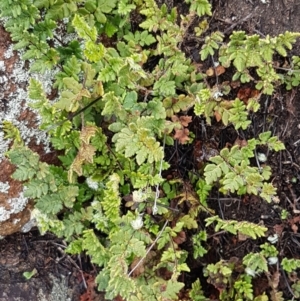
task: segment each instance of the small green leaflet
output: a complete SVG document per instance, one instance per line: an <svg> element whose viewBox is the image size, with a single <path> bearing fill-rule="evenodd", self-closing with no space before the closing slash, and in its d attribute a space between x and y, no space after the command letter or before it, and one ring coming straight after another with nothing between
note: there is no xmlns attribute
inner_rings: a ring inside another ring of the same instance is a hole
<svg viewBox="0 0 300 301"><path fill-rule="evenodd" d="M95 42L97 38L97 31L95 27L91 28L86 22L83 17L81 17L77 14L76 13L73 19L72 24L76 30L79 36L80 37L86 40L91 40L91 41Z"/></svg>
<svg viewBox="0 0 300 301"><path fill-rule="evenodd" d="M35 267L32 271L29 271L23 272L23 276L27 279L25 280L30 280L32 277L38 273Z"/></svg>

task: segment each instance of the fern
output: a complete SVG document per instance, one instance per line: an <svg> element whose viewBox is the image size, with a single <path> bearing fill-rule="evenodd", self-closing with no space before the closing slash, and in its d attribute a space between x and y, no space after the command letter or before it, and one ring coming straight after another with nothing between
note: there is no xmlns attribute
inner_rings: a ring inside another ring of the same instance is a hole
<svg viewBox="0 0 300 301"><path fill-rule="evenodd" d="M218 43L220 43L222 42L224 37L222 33L218 32L214 32L211 36L207 36L205 39L205 43L203 44L202 49L200 52L202 62L203 61L209 56L207 55L209 55L213 56L215 51L215 50L219 49L219 47Z"/></svg>
<svg viewBox="0 0 300 301"><path fill-rule="evenodd" d="M299 86L300 82L300 57L298 56L293 56L290 70L287 70L287 74L283 79L284 83L286 84L286 88L287 90L291 90L294 87Z"/></svg>
<svg viewBox="0 0 300 301"><path fill-rule="evenodd" d="M220 62L226 67L228 67L232 61L238 72L234 75L233 79L236 80L241 77L242 82L247 82L251 79L245 74L248 67L256 67L258 75L261 79L256 86L256 89L261 90L263 93L271 95L274 90L274 83L280 80L280 76L275 71L272 65L273 57L276 51L283 56L287 56L286 48L291 49L292 45L299 36L299 33L295 33L287 32L278 36L279 37L272 38L268 36L264 39L260 39L258 35L246 36L244 32L240 31L236 31L230 37L230 41L227 46L223 46L220 50Z"/></svg>
<svg viewBox="0 0 300 301"><path fill-rule="evenodd" d="M196 185L197 191L196 191L199 197L200 201L203 206L207 207L207 203L206 201L209 194L212 188L213 187L203 180L201 178L197 183Z"/></svg>
<svg viewBox="0 0 300 301"><path fill-rule="evenodd" d="M256 145L267 144L271 149L278 150L282 149L284 147L282 143L278 141L277 137L271 137L271 132L266 132L259 135L260 140L253 140L246 146L240 149L239 146L234 146L229 150L225 148L221 150L220 155L210 158L210 161L214 164L209 164L205 167L204 172L205 178L207 183L210 184L219 180L222 186L219 190L224 193L229 192L238 192L239 194L250 193L257 195L258 194L267 201L270 202L272 197L276 194L276 188L271 184L264 182L264 181L269 179L269 168L260 169L256 167L250 167L249 164L250 163L249 158L254 157L254 149Z"/></svg>
<svg viewBox="0 0 300 301"><path fill-rule="evenodd" d="M83 234L82 245L82 250L86 250L87 254L91 256L92 260L92 262L100 266L102 266L107 263L107 262L109 258L109 254L105 248L100 242L96 235L95 234L92 230L85 230Z"/></svg>
<svg viewBox="0 0 300 301"><path fill-rule="evenodd" d="M55 105L56 108L69 112L74 112L79 109L80 103L80 102L84 96L85 97L90 98L91 96L88 90L84 89L83 85L77 82L74 78L70 77L65 77L63 80L64 86L65 86L67 90L63 91L59 100Z"/></svg>
<svg viewBox="0 0 300 301"><path fill-rule="evenodd" d="M267 231L267 228L262 226L257 225L246 221L240 222L232 220L230 220L226 221L221 219L217 216L212 217L206 218L206 226L210 226L213 222L217 222L216 226L215 227L215 231L220 231L218 230L222 229L231 233L235 235L239 232L240 233L249 236L254 239L265 236L265 232Z"/></svg>
<svg viewBox="0 0 300 301"><path fill-rule="evenodd" d="M288 272L292 272L292 271L297 269L300 268L300 260L298 259L291 259L283 258L281 262L282 267L284 270Z"/></svg>
<svg viewBox="0 0 300 301"><path fill-rule="evenodd" d="M120 179L118 175L116 174L112 174L114 175L111 175L108 182L107 183L107 188L104 192L104 198L101 203L102 206L106 216L112 222L116 222L120 214L119 209L120 211L120 204L121 200L119 195L119 191L118 187Z"/></svg>
<svg viewBox="0 0 300 301"><path fill-rule="evenodd" d="M207 250L202 246L202 242L207 240L207 235L205 231L200 231L200 232L192 237L193 245L194 252L193 253L194 258L196 259L199 257L203 257L207 252Z"/></svg>
<svg viewBox="0 0 300 301"><path fill-rule="evenodd" d="M194 301L208 301L209 299L204 296L201 284L198 278L193 284L192 282L192 288L190 292L189 293L189 297Z"/></svg>
<svg viewBox="0 0 300 301"><path fill-rule="evenodd" d="M194 0L196 1L189 0L185 0L186 3L191 3L190 10L190 11L194 11L200 16L207 15L211 16L212 12L211 11L211 4L207 1L209 0Z"/></svg>
<svg viewBox="0 0 300 301"><path fill-rule="evenodd" d="M129 43L127 44L134 46L138 44L142 46L146 45L148 46L154 43L155 43L156 40L153 35L148 33L146 30L141 32L137 31L134 34L130 32L126 35L124 35L124 39Z"/></svg>
<svg viewBox="0 0 300 301"><path fill-rule="evenodd" d="M244 298L247 300L253 300L254 297L252 284L251 281L251 277L249 276L245 276L243 277L234 283L234 288L236 292L236 294L235 298Z"/></svg>
<svg viewBox="0 0 300 301"><path fill-rule="evenodd" d="M17 49L22 50L32 72L43 72L57 68L53 87L57 88L58 98L50 101L40 82L32 78L28 89L31 105L42 118L41 129L46 130L54 149L60 152L61 167L49 165L40 161L39 156L23 146L20 132L9 122L2 123L6 137L14 140L14 146L8 153L9 160L18 167L12 177L25 183L24 195L35 200L34 215L42 232L51 231L69 242L67 251L72 254L86 252L94 263L102 268L97 278L98 288L105 291L108 299L120 298L136 301L177 300L184 285L179 280L183 272L188 272L187 253L179 246L187 230L198 229L200 209L212 215L207 199L214 184L218 181L221 193L256 194L270 202L277 189L269 182L271 171L268 166L254 167L250 165L257 146L262 145L270 150L281 151L285 146L269 132L261 133L258 139L250 139L244 147L225 148L206 165L203 179L194 182L190 190L177 179L163 179L163 171L171 167L165 160L165 144L174 145L174 131L183 126L177 117L185 114L191 109L211 123L212 116L225 125L233 124L236 129L245 129L250 125L249 111L256 112L259 108L259 99L249 99L247 105L239 99L227 100L231 88L225 84L209 87L205 77L180 49L195 15L211 15L211 5L208 0L184 1L190 5L190 13L186 16L179 16L175 8L169 10L165 4L159 8L154 0L133 1L77 0L72 1L32 0L13 1L3 0L0 4L0 11ZM298 79L298 57L294 58L287 75L277 73L272 63L275 53L286 56L298 34L286 33L275 38L268 37L261 39L258 35L248 36L243 32L234 32L226 45L220 32L215 32L203 38L200 54L203 61L210 55L217 56L224 67L234 66L237 72L232 77L243 82L255 81L260 93L272 94L276 85L284 82L290 87L296 86ZM251 280L232 259L208 265L205 271L208 281L220 291L220 300L230 300L236 298L253 299ZM225 221L215 216L206 219L206 227L215 222L215 231L223 230L235 235L239 232L254 239L265 235L267 228L243 221ZM277 255L275 247L263 245L260 253L244 258L244 264L256 272L267 271L265 267L268 258ZM192 236L194 259L206 255L207 234L204 228ZM205 300L199 281L195 282L189 295L194 300ZM131 30L132 13L143 16L138 29ZM58 34L61 30L75 35L73 40L59 38ZM157 218L150 215L152 203L158 204ZM151 61L159 59L154 68L148 66ZM282 261L289 268L298 264ZM208 29L205 19L200 29ZM255 264L256 260L263 266L262 270ZM125 199L127 206L125 212L122 203ZM178 208L173 207L175 199ZM164 276L160 271L168 271Z"/></svg>
<svg viewBox="0 0 300 301"><path fill-rule="evenodd" d="M262 254L258 253L248 253L243 259L243 264L252 271L254 271L255 274L258 274L262 272L267 272L268 270L267 261L265 257Z"/></svg>
<svg viewBox="0 0 300 301"><path fill-rule="evenodd" d="M157 162L161 160L163 156L163 149L156 140L152 133L149 129L145 128L138 127L138 124L143 120L139 119L136 123L131 123L128 128L123 129L118 133L114 135L113 140L116 144L116 151L124 153L125 157L129 158L135 155L137 163L140 165L146 161L150 163Z"/></svg>

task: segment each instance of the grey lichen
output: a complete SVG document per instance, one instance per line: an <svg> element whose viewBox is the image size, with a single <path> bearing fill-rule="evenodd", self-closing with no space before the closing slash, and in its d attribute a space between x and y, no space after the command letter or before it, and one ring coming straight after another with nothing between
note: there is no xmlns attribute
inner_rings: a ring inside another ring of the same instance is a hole
<svg viewBox="0 0 300 301"><path fill-rule="evenodd" d="M8 182L0 182L0 192L3 193L7 194L9 190L10 186Z"/></svg>
<svg viewBox="0 0 300 301"><path fill-rule="evenodd" d="M11 208L7 209L3 206L0 206L0 223L9 219L11 214L15 214L21 212L26 206L28 202L28 198L24 197L23 192L21 192L17 198L12 198L7 200L7 205Z"/></svg>
<svg viewBox="0 0 300 301"><path fill-rule="evenodd" d="M59 279L55 277L52 275L49 276L52 278L53 284L52 289L50 295L45 295L41 289L39 290L38 299L40 301L71 301L71 298L67 295L69 295L67 284L67 282L65 278L61 279Z"/></svg>

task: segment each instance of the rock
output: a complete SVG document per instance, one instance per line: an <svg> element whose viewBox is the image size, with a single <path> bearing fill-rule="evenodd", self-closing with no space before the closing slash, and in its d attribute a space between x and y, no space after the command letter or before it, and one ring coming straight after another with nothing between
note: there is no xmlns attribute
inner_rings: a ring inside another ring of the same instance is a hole
<svg viewBox="0 0 300 301"><path fill-rule="evenodd" d="M15 168L7 159L3 159L0 163L0 168L1 172L0 177L0 236L5 236L20 231L25 224L30 220L30 214L33 204L27 198L23 196L23 187L22 183L18 181L11 178L11 176L15 170Z"/></svg>
<svg viewBox="0 0 300 301"><path fill-rule="evenodd" d="M56 97L55 91L52 91L52 84L53 74L45 72L45 74L30 74L28 64L20 59L23 53L13 50L13 43L9 35L0 24L0 127L0 225L0 236L5 236L22 230L24 225L30 225L30 213L33 203L23 196L23 183L12 179L11 176L16 168L5 158L5 154L10 148L12 144L11 139L5 139L5 134L2 129L2 122L5 121L11 122L20 132L24 144L28 146L34 151L38 152L42 161L53 164L57 157L51 149L46 132L39 130L39 126L41 119L36 112L31 109L29 105L31 101L28 96L28 87L30 78L33 77L41 82L47 94L51 95L52 99ZM26 226L24 231L29 231L30 227Z"/></svg>

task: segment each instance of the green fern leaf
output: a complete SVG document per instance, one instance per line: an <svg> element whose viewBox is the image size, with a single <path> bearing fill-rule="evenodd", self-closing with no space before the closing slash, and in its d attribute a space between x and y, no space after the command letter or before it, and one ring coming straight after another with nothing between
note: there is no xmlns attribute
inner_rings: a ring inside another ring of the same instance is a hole
<svg viewBox="0 0 300 301"><path fill-rule="evenodd" d="M78 236L81 235L84 228L84 224L82 222L82 216L81 212L77 212L79 211L75 212L71 215L64 219L64 224L65 228L64 231L64 235L68 241L74 235Z"/></svg>
<svg viewBox="0 0 300 301"><path fill-rule="evenodd" d="M192 283L192 288L189 293L189 297L190 297L192 301L209 301L209 299L205 297L204 292L203 292L201 284L199 279L196 280L196 281Z"/></svg>
<svg viewBox="0 0 300 301"><path fill-rule="evenodd" d="M21 181L25 181L32 178L36 173L36 170L31 168L29 168L25 166L19 166L17 170L12 174L12 178Z"/></svg>
<svg viewBox="0 0 300 301"><path fill-rule="evenodd" d="M247 254L243 259L243 264L247 266L249 268L256 273L267 272L268 272L268 266L266 258L259 253L249 253L251 254Z"/></svg>
<svg viewBox="0 0 300 301"><path fill-rule="evenodd" d="M121 15L127 15L133 10L137 7L135 6L137 5L128 3L128 0L120 0L122 1L118 1L118 13Z"/></svg>
<svg viewBox="0 0 300 301"><path fill-rule="evenodd" d="M83 17L81 17L77 14L76 13L73 19L72 24L76 30L79 36L80 37L86 40L90 40L94 42L96 41L97 37L97 31L95 27L90 27L85 21Z"/></svg>
<svg viewBox="0 0 300 301"><path fill-rule="evenodd" d="M209 164L205 167L204 172L205 179L207 183L207 184L211 184L216 181L221 177L222 173L222 169L217 165L211 164Z"/></svg>
<svg viewBox="0 0 300 301"><path fill-rule="evenodd" d="M52 20L56 20L70 17L72 14L76 12L78 8L77 7L76 2L78 2L81 0L70 1L72 2L67 2L63 0L58 0L53 3L51 3L51 5L47 11L45 18L48 19Z"/></svg>
<svg viewBox="0 0 300 301"><path fill-rule="evenodd" d="M96 264L100 266L102 266L108 262L109 258L109 254L106 248L102 245L92 229L89 230L85 230L83 233L82 248L87 251L86 252L87 254L91 256L91 261Z"/></svg>
<svg viewBox="0 0 300 301"><path fill-rule="evenodd" d="M168 81L162 77L157 81L156 81L153 87L154 96L155 95L157 95L162 96L160 95L167 96L174 96L175 94L175 90L176 86L174 81Z"/></svg>
<svg viewBox="0 0 300 301"><path fill-rule="evenodd" d="M147 105L147 109L150 114L156 119L165 119L166 117L166 111L161 101L157 100L154 99L154 100L149 101Z"/></svg>
<svg viewBox="0 0 300 301"><path fill-rule="evenodd" d="M261 192L260 196L268 202L270 203L272 200L272 196L273 198L276 194L277 189L270 183L263 183L262 191Z"/></svg>
<svg viewBox="0 0 300 301"><path fill-rule="evenodd" d="M117 0L105 1L107 0L98 0L97 3L97 7L101 12L106 13L106 14L111 12L116 6Z"/></svg>
<svg viewBox="0 0 300 301"><path fill-rule="evenodd" d="M29 97L34 100L46 101L46 95L43 88L41 83L38 81L32 78L30 79L29 90Z"/></svg>
<svg viewBox="0 0 300 301"><path fill-rule="evenodd" d="M296 269L300 268L300 260L298 259L289 259L285 257L284 257L281 262L282 267L285 271L290 273L291 272Z"/></svg>
<svg viewBox="0 0 300 301"><path fill-rule="evenodd" d="M39 198L43 195L46 195L48 191L48 185L45 183L40 183L40 181L35 181L33 180L27 185L24 194L25 197L34 198Z"/></svg>
<svg viewBox="0 0 300 301"><path fill-rule="evenodd" d="M120 178L117 173L110 175L109 180L106 184L106 188L104 191L104 197L100 204L102 204L105 215L108 219L110 221L114 223L118 220L120 214L119 210L120 210L121 199L119 195L119 188Z"/></svg>
<svg viewBox="0 0 300 301"><path fill-rule="evenodd" d="M207 182L201 179L197 182L196 187L197 187L197 191L196 191L200 199L201 204L206 207L207 207L207 203L206 200L212 188L212 186L208 184L207 183Z"/></svg>
<svg viewBox="0 0 300 301"><path fill-rule="evenodd" d="M165 107L167 116L170 117L171 117L175 114L181 111L185 111L187 110L194 105L195 101L192 97L184 95L180 95L176 98L170 97L166 97L163 101L163 106Z"/></svg>
<svg viewBox="0 0 300 301"><path fill-rule="evenodd" d="M55 107L59 109L64 110L68 112L75 112L79 107L79 101L84 97L90 98L91 96L88 90L84 89L82 84L78 83L74 78L70 77L63 78L63 82L65 86L68 90L63 91L60 98L58 102L55 103Z"/></svg>
<svg viewBox="0 0 300 301"><path fill-rule="evenodd" d="M109 115L107 116L113 115L119 118L121 121L125 119L126 117L126 113L123 108L121 103L120 98L114 95L114 92L108 92L103 95L103 101L105 104L101 114L104 116Z"/></svg>
<svg viewBox="0 0 300 301"><path fill-rule="evenodd" d="M103 44L101 43L96 44L92 41L87 41L85 44L84 54L89 61L94 62L98 62L104 57L106 50Z"/></svg>
<svg viewBox="0 0 300 301"><path fill-rule="evenodd" d="M126 158L136 155L136 159L138 164L140 165L146 161L147 159L149 163L160 161L163 156L163 151L160 145L153 136L153 135L149 129L141 128L137 128L135 123L131 123L128 128L124 128L118 133L114 135L112 140L116 145L116 150L119 152L124 152Z"/></svg>
<svg viewBox="0 0 300 301"><path fill-rule="evenodd" d="M185 0L186 3L191 3L190 10L196 12L200 17L204 15L212 16L211 5L208 0Z"/></svg>
<svg viewBox="0 0 300 301"><path fill-rule="evenodd" d="M267 228L262 226L247 222L238 222L236 225L236 227L240 233L249 236L254 239L258 238L259 237L264 237L267 230Z"/></svg>
<svg viewBox="0 0 300 301"><path fill-rule="evenodd" d="M228 191L226 190L228 190L232 192L232 193L238 190L240 187L244 185L244 182L243 177L242 177L234 172L230 172L225 175L225 179L221 181L223 185L222 190Z"/></svg>
<svg viewBox="0 0 300 301"><path fill-rule="evenodd" d="M61 200L59 199L59 195L58 193L54 193L52 194L48 194L36 200L36 205L37 209L38 209L45 214L50 215L50 216L58 214L63 208L63 206Z"/></svg>
<svg viewBox="0 0 300 301"><path fill-rule="evenodd" d="M189 215L184 215L184 216L180 218L180 222L183 222L184 223L184 227L188 229L196 229L198 226L197 222L194 218Z"/></svg>
<svg viewBox="0 0 300 301"><path fill-rule="evenodd" d="M184 283L179 282L172 280L168 280L166 286L164 289L165 283L162 284L161 289L162 287L161 293L161 297L166 300L176 300L180 291L184 286Z"/></svg>

